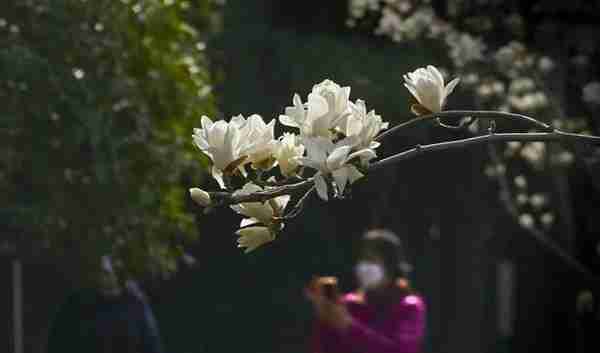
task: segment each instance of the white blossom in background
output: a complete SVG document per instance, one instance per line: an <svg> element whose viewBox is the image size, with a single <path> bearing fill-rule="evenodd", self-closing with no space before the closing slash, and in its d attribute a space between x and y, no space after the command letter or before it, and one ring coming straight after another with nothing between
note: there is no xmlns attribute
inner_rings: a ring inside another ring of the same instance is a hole
<svg viewBox="0 0 600 353"><path fill-rule="evenodd" d="M298 160L304 166L317 170L317 172L313 177L317 193L323 200L328 201L328 190L326 177L331 176L335 182L335 191L339 194L343 194L345 187L348 182L351 184L357 180L364 176L354 165L347 163L355 158L359 158L363 161L368 161L377 156L372 149L364 149L351 153L352 148L350 139L343 140L336 144L328 139L321 137L315 137L313 138L305 138L303 142L306 148L307 153L307 157L299 157Z"/></svg>
<svg viewBox="0 0 600 353"><path fill-rule="evenodd" d="M548 202L547 198L544 194L537 193L532 195L531 196L529 200L530 204L536 209L540 209L544 207Z"/></svg>
<svg viewBox="0 0 600 353"><path fill-rule="evenodd" d="M519 216L519 224L525 228L530 229L534 228L535 224L535 221L532 215L527 213L525 213Z"/></svg>
<svg viewBox="0 0 600 353"><path fill-rule="evenodd" d="M478 74L474 72L470 72L470 73L463 75L463 79L462 80L463 84L472 85L477 84L480 80L479 76Z"/></svg>
<svg viewBox="0 0 600 353"><path fill-rule="evenodd" d="M248 202L230 206L235 212L246 217L241 221L240 225L241 229L235 233L241 236L238 240L238 247L246 248L246 253L257 248L257 247L275 239L277 230L273 228L278 225L274 217L281 217L286 206L290 199L290 195L284 195L262 202ZM234 196L250 194L263 191L261 187L252 183L246 183L242 189L234 192Z"/></svg>
<svg viewBox="0 0 600 353"><path fill-rule="evenodd" d="M583 101L590 104L600 104L600 82L595 81L589 83L585 85L582 91L583 95L582 96Z"/></svg>
<svg viewBox="0 0 600 353"><path fill-rule="evenodd" d="M514 78L519 77L518 69L523 69L533 64L533 57L527 54L526 47L521 42L515 41L511 41L506 45L498 49L494 55L494 58L500 70L506 73L509 77Z"/></svg>
<svg viewBox="0 0 600 353"><path fill-rule="evenodd" d="M250 162L257 169L270 169L274 163L274 159L273 155L277 146L277 142L274 135L275 119L271 120L267 125L259 114L253 114L247 118L246 122L242 126L242 135L246 142L245 147L241 149L240 153L247 156L246 162Z"/></svg>
<svg viewBox="0 0 600 353"><path fill-rule="evenodd" d="M488 83L483 83L477 87L476 93L482 98L487 98L492 96L494 92L493 89L492 85Z"/></svg>
<svg viewBox="0 0 600 353"><path fill-rule="evenodd" d="M547 96L542 92L534 92L536 93L531 93L520 96L509 96L509 102L511 106L518 110L523 111L530 111L535 110L542 109L547 107L549 103Z"/></svg>
<svg viewBox="0 0 600 353"><path fill-rule="evenodd" d="M278 165L283 176L288 177L294 175L299 165L297 158L304 156L305 147L300 142L299 136L291 133L284 133L282 137L279 139L275 155Z"/></svg>
<svg viewBox="0 0 600 353"><path fill-rule="evenodd" d="M436 37L447 29L447 25L436 16L431 6L414 6L409 0L401 0L399 1L385 1L386 3L382 9L379 21L374 31L375 35L384 35L396 42L402 42L408 40L414 40L418 38L426 38ZM357 16L353 19L356 23Z"/></svg>
<svg viewBox="0 0 600 353"><path fill-rule="evenodd" d="M506 148L504 152L504 156L507 157L513 157L520 149L522 145L521 142L517 141L511 141L506 144Z"/></svg>
<svg viewBox="0 0 600 353"><path fill-rule="evenodd" d="M353 0L349 2L350 16L354 18L360 18L366 15L367 11L371 11L378 10L380 5L379 4L379 0Z"/></svg>
<svg viewBox="0 0 600 353"><path fill-rule="evenodd" d="M202 129L194 128L193 139L195 145L207 155L211 159L213 163L211 172L213 177L219 184L224 189L223 172L231 173L237 169L244 175L243 162L244 157L240 154L241 149L246 147L247 141L241 137L243 127L245 120L240 116L232 118L230 122L222 120L214 122L206 116L202 116L201 121Z"/></svg>
<svg viewBox="0 0 600 353"><path fill-rule="evenodd" d="M534 80L529 77L519 77L518 79L512 80L509 86L509 93L514 95L518 95L527 92L533 91L535 88L535 84Z"/></svg>
<svg viewBox="0 0 600 353"><path fill-rule="evenodd" d="M550 227L554 222L555 218L554 214L547 212L548 213L544 213L540 218L540 219L542 223L545 227Z"/></svg>
<svg viewBox="0 0 600 353"><path fill-rule="evenodd" d="M528 195L524 193L519 193L516 197L517 204L522 206L523 205L527 204L527 203L529 200Z"/></svg>
<svg viewBox="0 0 600 353"><path fill-rule="evenodd" d="M529 142L524 144L524 145L520 152L520 155L534 166L540 166L542 165L546 150L544 142Z"/></svg>
<svg viewBox="0 0 600 353"><path fill-rule="evenodd" d="M418 107L413 107L413 112L419 116L426 112L436 113L441 111L449 94L451 94L459 81L459 78L456 78L445 85L443 77L439 70L430 64L427 68L420 68L404 75L405 86L419 103Z"/></svg>
<svg viewBox="0 0 600 353"><path fill-rule="evenodd" d="M519 175L514 178L514 182L517 187L522 188L526 188L527 186L527 180L523 175Z"/></svg>
<svg viewBox="0 0 600 353"><path fill-rule="evenodd" d="M563 151L557 154L553 155L553 162L562 165L567 165L571 164L574 160L574 154L566 150Z"/></svg>
<svg viewBox="0 0 600 353"><path fill-rule="evenodd" d="M384 34L389 36L393 41L398 42L403 40L402 28L403 24L403 20L399 14L388 7L383 9L380 20L378 26L375 30L375 34L380 35Z"/></svg>
<svg viewBox="0 0 600 353"><path fill-rule="evenodd" d="M538 68L542 73L546 74L551 72L555 68L555 64L553 60L547 56L542 56L538 61Z"/></svg>
<svg viewBox="0 0 600 353"><path fill-rule="evenodd" d="M457 67L462 67L471 62L482 60L484 57L484 53L486 46L481 39L472 36L466 33L453 32L448 33L445 38L446 43L450 49L449 56Z"/></svg>
<svg viewBox="0 0 600 353"><path fill-rule="evenodd" d="M395 42L410 42L418 46L424 38L435 39L446 44L448 48L447 54L453 65L452 70L460 74L462 83L476 94L476 108L511 112L540 113L546 116L561 116L560 101L545 81L558 67L554 57L539 55L521 42L513 40L498 48L491 48L488 54L484 44L477 36L487 40L489 29L504 30L518 38L523 32L524 19L516 13L507 13L499 25L482 16L472 16L468 11L470 5L461 1L448 2L446 10L450 18L447 22L437 17L429 0L381 0L376 14L380 20L374 27L375 33L385 36ZM532 207L537 213L527 214L520 221L526 227L533 227L537 221L546 228L554 222L554 213L537 214L550 206L547 194L526 195L527 183L536 184L536 179L544 176L539 174L547 162L558 165L573 163L573 154L560 146L547 158L544 142L510 142L503 153L508 169L514 161L527 175L527 179L522 175L515 177L513 186L517 188L514 202L527 208ZM587 104L600 105L600 82L590 82L581 90L581 98ZM581 133L582 126L565 124L561 117L550 124L555 127ZM577 55L571 62L582 70L592 63L588 55ZM364 17L368 26L372 17L369 9L365 6L363 10L352 15L355 24ZM503 174L493 165L484 169L487 175L494 177ZM474 133L482 132L475 122L468 127ZM363 3L367 0L349 0L350 3ZM526 160L527 165L521 165L520 159ZM483 0L476 3L487 4L489 0ZM429 113L417 110L416 115ZM456 23L463 25L459 28Z"/></svg>

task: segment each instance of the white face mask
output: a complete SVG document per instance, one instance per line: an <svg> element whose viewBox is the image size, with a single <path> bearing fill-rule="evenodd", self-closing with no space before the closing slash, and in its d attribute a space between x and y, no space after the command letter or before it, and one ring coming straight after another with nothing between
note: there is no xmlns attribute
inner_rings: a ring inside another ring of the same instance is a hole
<svg viewBox="0 0 600 353"><path fill-rule="evenodd" d="M357 278L359 284L361 288L368 289L374 288L379 286L384 280L385 276L385 271L382 265L373 262L367 261L361 261L356 264L355 270L355 274Z"/></svg>

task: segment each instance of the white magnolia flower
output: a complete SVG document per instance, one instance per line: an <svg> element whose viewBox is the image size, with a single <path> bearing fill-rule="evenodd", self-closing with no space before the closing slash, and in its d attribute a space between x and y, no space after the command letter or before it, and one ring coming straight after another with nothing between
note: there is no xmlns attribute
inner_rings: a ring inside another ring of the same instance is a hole
<svg viewBox="0 0 600 353"><path fill-rule="evenodd" d="M236 212L248 218L241 219L240 227L245 227L235 233L241 236L238 240L238 247L247 247L246 252L251 251L266 242L274 240L276 235L274 230L275 222L274 217L281 217L285 208L290 199L290 195L284 195L262 202L248 202L230 206ZM248 183L240 190L234 192L234 195L246 195L264 190L261 187L252 183Z"/></svg>
<svg viewBox="0 0 600 353"><path fill-rule="evenodd" d="M256 223L261 223L265 225L271 225L273 222L273 217L283 215L283 211L289 201L290 197L289 195L283 195L264 202L249 202L230 206L233 210L242 215L249 218L242 221L241 227ZM235 191L233 195L246 195L264 190L261 187L252 183L248 183L240 190Z"/></svg>
<svg viewBox="0 0 600 353"><path fill-rule="evenodd" d="M434 113L441 112L448 96L452 92L460 80L456 78L445 85L443 77L439 70L430 64L427 68L420 68L405 75L404 74L405 86L415 98L418 102L420 106L414 107L413 111L418 115L429 112Z"/></svg>
<svg viewBox="0 0 600 353"><path fill-rule="evenodd" d="M211 203L211 199L210 194L203 190L198 188L190 188L189 190L191 198L198 204L201 206L205 207L210 205Z"/></svg>
<svg viewBox="0 0 600 353"><path fill-rule="evenodd" d="M383 122L381 116L376 114L374 109L367 113L367 109L364 101L358 99L355 103L349 102L349 105L351 113L342 119L337 129L347 137L351 137L355 142L352 149L359 150L368 148L373 149L379 147L380 143L372 140L378 135L381 130L388 128L389 123Z"/></svg>
<svg viewBox="0 0 600 353"><path fill-rule="evenodd" d="M306 104L303 104L299 96L295 94L293 100L294 106L285 108L285 115L280 115L279 119L282 124L287 126L299 128L302 136L316 136L331 137L331 129L335 127L337 123L348 111L348 102L350 91L350 87L341 87L333 81L327 79L313 86L312 92L308 95L308 100Z"/></svg>
<svg viewBox="0 0 600 353"><path fill-rule="evenodd" d="M306 138L303 141L307 151L307 157L299 157L298 159L301 164L319 171L313 176L318 195L324 200L328 200L327 183L324 176L331 174L336 184L336 191L340 194L342 194L348 181L352 184L357 180L364 176L355 166L347 163L354 158L360 158L363 160L368 161L376 156L375 151L369 148L350 153L352 148L351 139L345 139L335 144L326 138L320 137Z"/></svg>
<svg viewBox="0 0 600 353"><path fill-rule="evenodd" d="M299 136L289 133L284 133L278 142L277 148L275 154L276 159L282 174L287 177L293 175L299 165L299 163L296 158L304 155L305 147L300 142Z"/></svg>
<svg viewBox="0 0 600 353"><path fill-rule="evenodd" d="M246 161L252 163L255 168L270 169L274 163L273 155L277 146L277 142L274 137L275 119L271 120L268 124L264 122L261 116L257 114L253 114L247 118L241 127L242 137L245 142L245 146L239 153L248 156Z"/></svg>
<svg viewBox="0 0 600 353"><path fill-rule="evenodd" d="M306 120L307 120L307 111L299 95L294 93L293 100L293 106L289 106L285 108L285 114L279 116L279 120L283 125L291 127L299 128L302 135L309 135L310 133L309 125Z"/></svg>
<svg viewBox="0 0 600 353"><path fill-rule="evenodd" d="M231 173L237 168L244 174L243 164L245 157L239 153L245 141L241 139L241 130L246 121L240 116L232 118L229 123L223 120L214 122L206 116L202 116L201 121L202 129L195 128L193 135L194 143L213 161L212 175L222 188L225 188L223 177L224 172Z"/></svg>
<svg viewBox="0 0 600 353"><path fill-rule="evenodd" d="M237 241L238 245L238 248L245 248L244 252L246 253L250 252L254 250L260 246L272 241L275 239L275 235L268 227L260 226L253 226L245 228L240 229L235 233L240 236Z"/></svg>

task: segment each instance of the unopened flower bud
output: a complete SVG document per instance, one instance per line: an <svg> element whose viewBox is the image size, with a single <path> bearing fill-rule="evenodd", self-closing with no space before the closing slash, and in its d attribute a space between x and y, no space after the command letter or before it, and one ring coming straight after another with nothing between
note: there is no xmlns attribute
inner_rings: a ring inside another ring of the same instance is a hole
<svg viewBox="0 0 600 353"><path fill-rule="evenodd" d="M198 204L201 206L206 207L210 205L211 203L211 198L209 194L205 191L201 189L197 188L190 188L189 190L191 198Z"/></svg>

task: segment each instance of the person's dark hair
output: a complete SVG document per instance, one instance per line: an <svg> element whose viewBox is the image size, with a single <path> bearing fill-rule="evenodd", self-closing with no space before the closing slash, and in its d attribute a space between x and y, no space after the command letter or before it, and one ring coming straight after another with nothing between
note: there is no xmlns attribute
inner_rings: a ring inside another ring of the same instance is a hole
<svg viewBox="0 0 600 353"><path fill-rule="evenodd" d="M376 254L382 258L387 272L395 279L399 277L406 278L411 269L411 267L406 260L401 240L395 233L387 229L372 229L365 232L362 241L361 248L363 252L372 253Z"/></svg>

